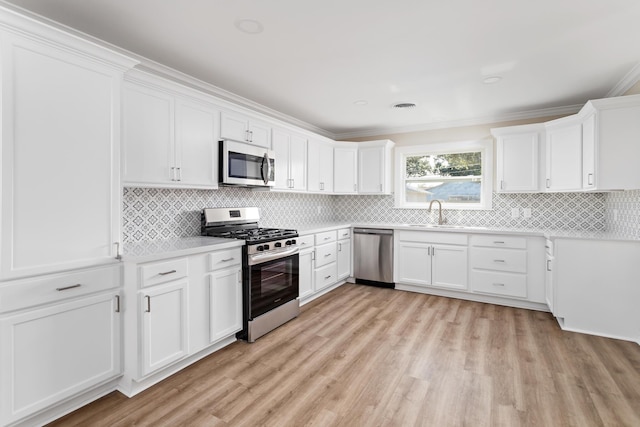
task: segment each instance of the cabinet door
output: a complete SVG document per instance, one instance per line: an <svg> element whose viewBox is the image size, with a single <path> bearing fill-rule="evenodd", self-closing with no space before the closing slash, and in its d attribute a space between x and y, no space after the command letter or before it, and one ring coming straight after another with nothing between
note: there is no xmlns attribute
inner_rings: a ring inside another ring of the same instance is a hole
<svg viewBox="0 0 640 427"><path fill-rule="evenodd" d="M292 134L291 137L289 155L289 177L291 180L291 188L295 190L303 191L307 189L307 183L306 179L307 173L307 139L302 136Z"/></svg>
<svg viewBox="0 0 640 427"><path fill-rule="evenodd" d="M246 142L249 140L248 133L248 122L247 118L240 115L223 112L221 114L220 135L222 139L228 139L237 141Z"/></svg>
<svg viewBox="0 0 640 427"><path fill-rule="evenodd" d="M123 164L123 180L125 184L151 184L172 183L177 177L177 173L174 168L174 98L166 93L131 84L126 84L124 89L123 116L123 143L124 147Z"/></svg>
<svg viewBox="0 0 640 427"><path fill-rule="evenodd" d="M234 334L242 329L242 285L241 268L223 270L210 274L210 341L214 342L218 340Z"/></svg>
<svg viewBox="0 0 640 427"><path fill-rule="evenodd" d="M585 189L592 189L596 188L596 117L595 113L589 116L582 124L582 187Z"/></svg>
<svg viewBox="0 0 640 427"><path fill-rule="evenodd" d="M317 192L321 191L321 171L322 167L320 158L321 142L313 140L309 140L308 145L307 182L307 187L309 191Z"/></svg>
<svg viewBox="0 0 640 427"><path fill-rule="evenodd" d="M349 239L338 241L337 268L337 275L338 280L347 278L351 276L351 240Z"/></svg>
<svg viewBox="0 0 640 427"><path fill-rule="evenodd" d="M102 64L61 50L3 34L2 57L2 97L1 180L0 227L0 278L10 278L39 274L87 266L111 261L115 254L115 242L119 240L120 207L119 160L116 156L120 134L119 123L121 75Z"/></svg>
<svg viewBox="0 0 640 427"><path fill-rule="evenodd" d="M384 153L384 147L361 147L358 154L359 158L358 162L359 166L358 179L358 192L362 194L381 194L385 191L383 183L385 162Z"/></svg>
<svg viewBox="0 0 640 427"><path fill-rule="evenodd" d="M546 187L548 191L580 190L582 186L582 129L580 124L576 124L560 128L547 130L547 166Z"/></svg>
<svg viewBox="0 0 640 427"><path fill-rule="evenodd" d="M467 268L467 247L446 245L437 245L432 245L431 251L432 255L432 279L431 283L433 286L457 289L467 289L467 277L468 273Z"/></svg>
<svg viewBox="0 0 640 427"><path fill-rule="evenodd" d="M333 146L329 144L322 144L320 147L320 156L319 156L321 184L321 191L328 193L332 193L334 188L334 181L333 174L334 176L333 159Z"/></svg>
<svg viewBox="0 0 640 427"><path fill-rule="evenodd" d="M314 277L313 270L314 272L313 259L314 251L309 251L299 254L299 297L301 300L310 295L314 293L314 285L313 281Z"/></svg>
<svg viewBox="0 0 640 427"><path fill-rule="evenodd" d="M218 187L217 164L217 119L218 111L203 105L194 104L179 100L176 103L176 155L177 179L184 185L213 189Z"/></svg>
<svg viewBox="0 0 640 427"><path fill-rule="evenodd" d="M45 307L5 318L0 321L0 375L2 379L0 383L0 425L6 425L90 388L95 385L115 377L121 373L120 332L120 314L115 311L120 307L113 292Z"/></svg>
<svg viewBox="0 0 640 427"><path fill-rule="evenodd" d="M358 151L357 147L352 148L346 147L334 147L334 193L356 193L357 189Z"/></svg>
<svg viewBox="0 0 640 427"><path fill-rule="evenodd" d="M497 188L498 192L521 192L538 191L538 187L539 181L538 177L539 163L538 159L539 153L539 133L532 133L504 136L499 137L497 141Z"/></svg>
<svg viewBox="0 0 640 427"><path fill-rule="evenodd" d="M553 267L554 257L547 253L546 256L545 284L545 299L548 306L552 314L555 314L554 299Z"/></svg>
<svg viewBox="0 0 640 427"><path fill-rule="evenodd" d="M428 244L403 242L401 240L396 247L397 253L397 261L396 282L417 285L426 286L431 284L432 269L431 266L431 246Z"/></svg>
<svg viewBox="0 0 640 427"><path fill-rule="evenodd" d="M141 373L145 376L182 358L188 353L187 338L188 329L187 316L187 279L147 289L140 294L141 298L140 304L142 320L142 350Z"/></svg>
<svg viewBox="0 0 640 427"><path fill-rule="evenodd" d="M290 166L290 156L289 158L290 150L290 135L286 132L279 130L274 130L273 135L272 146L276 159L276 168L274 189L290 189L291 185L290 172L289 170Z"/></svg>
<svg viewBox="0 0 640 427"><path fill-rule="evenodd" d="M264 123L253 121L249 121L249 142L252 144L267 148L271 147L271 127Z"/></svg>

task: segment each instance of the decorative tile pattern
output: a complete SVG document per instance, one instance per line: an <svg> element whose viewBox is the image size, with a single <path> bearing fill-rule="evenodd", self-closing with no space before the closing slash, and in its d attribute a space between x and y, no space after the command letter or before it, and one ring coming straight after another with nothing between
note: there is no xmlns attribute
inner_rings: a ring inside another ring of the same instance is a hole
<svg viewBox="0 0 640 427"><path fill-rule="evenodd" d="M605 197L606 207L606 218L608 231L619 237L634 239L640 239L640 190L607 193Z"/></svg>
<svg viewBox="0 0 640 427"><path fill-rule="evenodd" d="M214 191L208 190L137 188L125 188L123 194L123 240L124 244L181 237L200 236L200 211L206 207L241 207L256 206L261 209L261 222L268 224L281 224L283 215L294 224L305 224L330 222L334 215L335 196L308 194L298 194L251 190L246 188L224 187Z"/></svg>
<svg viewBox="0 0 640 427"><path fill-rule="evenodd" d="M337 222L437 223L437 212L414 209L395 209L393 196L335 196L258 191L244 188L224 187L214 191L205 190L135 188L125 188L123 195L123 240L125 244L181 237L199 236L200 230L200 210L205 207L237 207L256 206L261 208L261 223L297 226L307 224ZM494 194L492 211L445 210L448 223L474 226L568 230L605 231L607 222L612 225L612 219L607 217L611 206L618 206L618 221L614 224L621 233L638 233L638 219L640 191L607 195L598 193L536 194ZM511 208L532 208L532 218L511 219Z"/></svg>
<svg viewBox="0 0 640 427"><path fill-rule="evenodd" d="M606 223L604 195L593 193L586 194L578 193L555 193L553 194L493 194L493 210L445 210L445 216L448 224L490 227L603 231ZM419 209L394 209L394 196L359 196L357 197L337 197L336 220L341 221L408 223L437 223L438 215L436 208L431 212ZM522 215L522 208L532 208L532 217L525 219ZM520 217L516 219L511 218L512 208L520 208Z"/></svg>

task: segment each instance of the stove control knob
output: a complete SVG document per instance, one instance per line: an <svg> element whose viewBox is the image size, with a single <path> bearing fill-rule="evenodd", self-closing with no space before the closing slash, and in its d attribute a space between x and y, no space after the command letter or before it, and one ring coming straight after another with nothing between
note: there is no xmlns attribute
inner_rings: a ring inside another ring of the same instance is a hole
<svg viewBox="0 0 640 427"><path fill-rule="evenodd" d="M256 250L261 252L262 251L264 250L263 246L257 246Z"/></svg>
<svg viewBox="0 0 640 427"><path fill-rule="evenodd" d="M266 245L263 245L264 249L265 250L269 250L270 248L268 244L264 244Z"/></svg>
<svg viewBox="0 0 640 427"><path fill-rule="evenodd" d="M287 240L285 244L288 246L296 243L294 242L296 241L289 240Z"/></svg>
<svg viewBox="0 0 640 427"><path fill-rule="evenodd" d="M273 245L277 248L278 248L282 246L282 243L281 242L277 242Z"/></svg>
<svg viewBox="0 0 640 427"><path fill-rule="evenodd" d="M297 243L295 239L291 240L291 245L295 245Z"/></svg>

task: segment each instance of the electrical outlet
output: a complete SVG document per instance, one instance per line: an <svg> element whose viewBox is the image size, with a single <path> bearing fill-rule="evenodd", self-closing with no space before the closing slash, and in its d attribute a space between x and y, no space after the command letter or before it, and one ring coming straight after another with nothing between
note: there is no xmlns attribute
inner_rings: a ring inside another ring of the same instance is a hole
<svg viewBox="0 0 640 427"><path fill-rule="evenodd" d="M523 210L523 214L524 218L531 218L532 215L531 208L524 208Z"/></svg>
<svg viewBox="0 0 640 427"><path fill-rule="evenodd" d="M518 208L512 208L511 211L511 217L514 219L519 218L520 214L520 209Z"/></svg>

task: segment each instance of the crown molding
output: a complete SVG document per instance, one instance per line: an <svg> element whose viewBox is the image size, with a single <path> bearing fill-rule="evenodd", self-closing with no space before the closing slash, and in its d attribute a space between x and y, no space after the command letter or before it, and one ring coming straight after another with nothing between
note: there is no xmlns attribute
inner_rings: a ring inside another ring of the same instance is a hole
<svg viewBox="0 0 640 427"><path fill-rule="evenodd" d="M336 139L368 137L433 130L462 127L512 121L573 114L577 113L585 104L576 104L567 106L501 114L489 115L480 117L449 121L444 121L419 125L388 128L374 128L351 132L340 133L335 135Z"/></svg>
<svg viewBox="0 0 640 427"><path fill-rule="evenodd" d="M606 98L619 96L623 95L633 86L640 80L640 62L638 62L605 96Z"/></svg>

